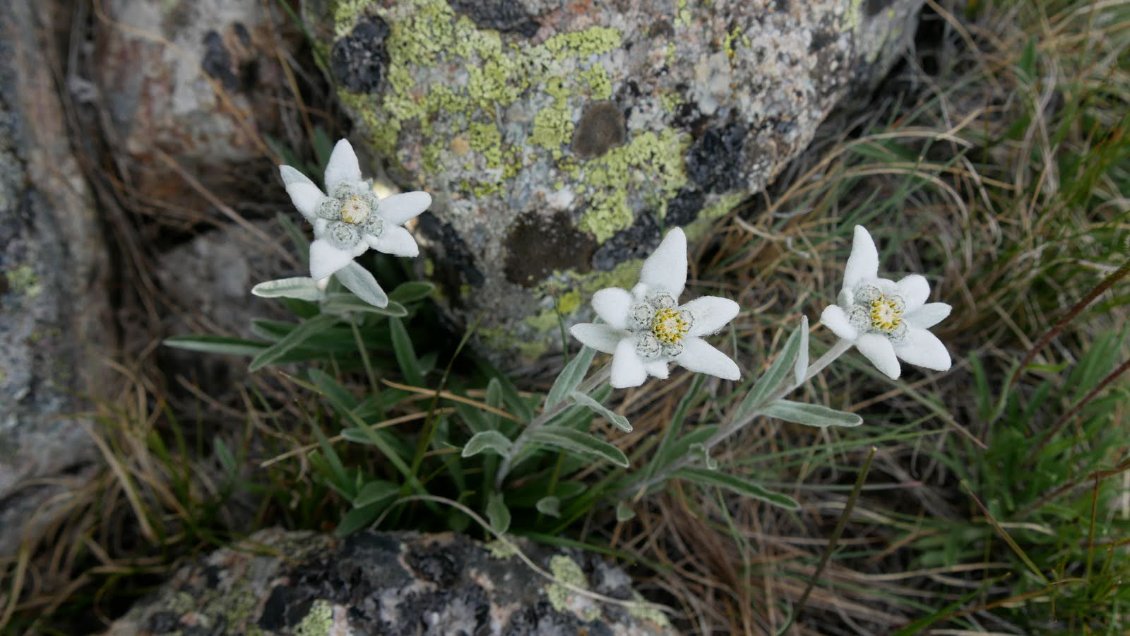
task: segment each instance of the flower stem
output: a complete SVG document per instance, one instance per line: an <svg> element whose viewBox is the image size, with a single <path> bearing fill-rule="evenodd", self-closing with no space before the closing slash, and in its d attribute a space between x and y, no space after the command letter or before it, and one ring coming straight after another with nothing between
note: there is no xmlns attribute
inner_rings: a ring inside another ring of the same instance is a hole
<svg viewBox="0 0 1130 636"><path fill-rule="evenodd" d="M567 397L531 421L514 441L508 453L503 459L496 476L495 483L496 490L500 490L504 481L510 470L513 462L528 443L531 434L543 426L571 405ZM599 370L583 382L575 391L585 394L589 394L610 378L611 364L609 364Z"/></svg>
<svg viewBox="0 0 1130 636"><path fill-rule="evenodd" d="M818 374L852 347L851 341L840 339L826 352L808 366L803 379L799 382L793 381L774 392L739 417L731 419L703 444L705 456L718 444L736 434L760 415L761 408L778 400L795 390ZM695 454L687 454L647 477L637 484L631 484L620 491L622 495L635 495L642 496L652 486L663 483L679 470L699 460L702 456Z"/></svg>

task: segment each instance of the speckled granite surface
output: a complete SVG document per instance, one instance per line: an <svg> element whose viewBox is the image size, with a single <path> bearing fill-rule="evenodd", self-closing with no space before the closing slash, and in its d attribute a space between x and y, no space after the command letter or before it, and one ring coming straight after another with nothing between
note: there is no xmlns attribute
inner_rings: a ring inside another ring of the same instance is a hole
<svg viewBox="0 0 1130 636"><path fill-rule="evenodd" d="M469 635L560 635L625 636L674 633L661 613L647 606L597 602L540 576L496 544L484 545L462 535L362 532L341 540L313 533L264 530L236 548L221 550L180 571L150 598L140 603L109 629L109 636L180 634L184 636L219 634L293 634L311 636L366 634L448 636ZM626 573L594 556L571 550L555 551L522 542L522 549L540 566L562 581L615 599L636 599Z"/></svg>
<svg viewBox="0 0 1130 636"><path fill-rule="evenodd" d="M303 0L303 14L345 104L359 127L352 138L356 146L386 160L392 177L408 189L425 189L437 196L433 215L420 225L433 239L426 271L444 283L445 302L455 316L469 321L482 317L478 340L500 359L538 356L559 339L557 312L572 322L586 317L588 294L610 284L626 284L667 225L687 226L692 239L744 197L759 190L810 141L818 125L842 97L881 78L913 34L921 0L587 0L583 1L517 0Z"/></svg>

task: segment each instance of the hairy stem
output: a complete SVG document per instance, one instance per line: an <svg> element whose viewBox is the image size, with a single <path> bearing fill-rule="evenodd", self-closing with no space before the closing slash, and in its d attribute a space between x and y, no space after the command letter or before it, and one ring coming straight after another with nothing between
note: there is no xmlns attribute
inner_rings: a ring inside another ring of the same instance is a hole
<svg viewBox="0 0 1130 636"><path fill-rule="evenodd" d="M736 434L759 416L761 408L778 400L795 390L818 374L852 347L851 341L840 339L819 358L809 365L802 380L789 382L738 417L731 419L703 444L706 455L718 444ZM674 461L636 484L631 484L621 492L625 495L633 494L642 496L650 487L664 482L679 470L701 459L699 454L688 454Z"/></svg>
<svg viewBox="0 0 1130 636"><path fill-rule="evenodd" d="M532 433L539 429L567 408L572 405L571 401L566 397L530 422L514 441L509 451L500 464L495 481L495 489L499 491L512 466L513 462L528 443ZM584 394L589 394L610 378L611 364L609 364L599 370L583 382L576 390Z"/></svg>

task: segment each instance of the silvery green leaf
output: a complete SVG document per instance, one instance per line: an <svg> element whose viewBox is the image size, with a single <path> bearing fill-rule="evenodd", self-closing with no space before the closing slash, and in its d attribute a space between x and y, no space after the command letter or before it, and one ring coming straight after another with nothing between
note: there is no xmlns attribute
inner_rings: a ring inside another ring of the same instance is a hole
<svg viewBox="0 0 1130 636"><path fill-rule="evenodd" d="M535 505L536 509L541 513L556 518L560 516L560 499L555 496L547 496L538 500Z"/></svg>
<svg viewBox="0 0 1130 636"><path fill-rule="evenodd" d="M395 496L400 490L399 486L391 482L383 480L375 480L369 482L362 486L353 501L353 506L357 508L379 503Z"/></svg>
<svg viewBox="0 0 1130 636"><path fill-rule="evenodd" d="M491 452L501 456L507 456L510 452L513 443L501 433L493 430L486 430L474 434L463 448L461 455L465 458L470 457L483 452Z"/></svg>
<svg viewBox="0 0 1130 636"><path fill-rule="evenodd" d="M324 292L318 288L317 283L313 278L305 277L294 277L263 282L254 286L251 291L253 295L265 298L275 298L279 297L310 301L319 301L323 296Z"/></svg>
<svg viewBox="0 0 1130 636"><path fill-rule="evenodd" d="M352 294L340 293L332 293L327 295L322 305L322 312L338 315L346 314L351 312L370 313L387 316L402 317L409 315L407 309L398 302L390 301L383 308L373 305Z"/></svg>
<svg viewBox="0 0 1130 636"><path fill-rule="evenodd" d="M546 397L545 408L550 409L575 390L578 385L582 382L590 367L596 351L589 347L582 347L579 353L566 365L557 378Z"/></svg>
<svg viewBox="0 0 1130 636"><path fill-rule="evenodd" d="M432 295L436 287L432 283L420 281L408 281L396 287L389 295L390 299L402 303L410 303L425 299Z"/></svg>
<svg viewBox="0 0 1130 636"><path fill-rule="evenodd" d="M799 504L789 496L767 490L758 484L744 478L720 472L697 468L685 468L676 472L674 476L706 486L722 487L742 495L763 501L790 510L799 510Z"/></svg>
<svg viewBox="0 0 1130 636"><path fill-rule="evenodd" d="M331 327L336 322L337 318L327 315L319 315L300 323L285 336L269 347L258 354L251 362L249 366L249 371L255 371L263 367L274 363L280 359L287 353L300 345L314 336Z"/></svg>
<svg viewBox="0 0 1130 636"><path fill-rule="evenodd" d="M657 456L655 461L665 464L690 452L696 447L704 445L718 430L718 425L703 425L696 428L673 442Z"/></svg>
<svg viewBox="0 0 1130 636"><path fill-rule="evenodd" d="M808 329L798 329L791 334L777 358L765 373L755 384L739 406L737 411L738 415L744 415L758 408L761 404L772 392L778 388L794 364L798 356L802 339L801 335L802 331L806 334Z"/></svg>
<svg viewBox="0 0 1130 636"><path fill-rule="evenodd" d="M502 494L492 493L489 498L486 511L489 522L492 528L500 534L504 533L508 530L511 519L510 513L504 502Z"/></svg>
<svg viewBox="0 0 1130 636"><path fill-rule="evenodd" d="M624 522L630 520L636 516L634 511L626 502L620 501L616 507L616 518L618 522Z"/></svg>
<svg viewBox="0 0 1130 636"><path fill-rule="evenodd" d="M797 357L794 366L794 378L797 385L803 384L806 375L809 363L809 324L807 316L802 316L799 329L800 337L800 343Z"/></svg>
<svg viewBox="0 0 1130 636"><path fill-rule="evenodd" d="M268 347L270 343L264 343L241 339L222 336L196 335L176 336L165 339L162 343L169 347L193 351L230 355L256 355Z"/></svg>
<svg viewBox="0 0 1130 636"><path fill-rule="evenodd" d="M558 427L548 427L533 431L530 438L532 442L541 445L555 447L582 456L597 457L624 468L629 466L629 459L616 447L587 433L575 430Z"/></svg>
<svg viewBox="0 0 1130 636"><path fill-rule="evenodd" d="M338 281L362 300L376 307L384 307L388 305L389 299L372 274L363 267L355 262L351 262L333 275Z"/></svg>
<svg viewBox="0 0 1130 636"><path fill-rule="evenodd" d="M633 429L628 420L623 416L612 411L599 402L587 395L575 391L571 393L570 398L577 404L585 407L600 415L618 428L625 432L631 432Z"/></svg>
<svg viewBox="0 0 1130 636"><path fill-rule="evenodd" d="M853 427L862 424L862 419L859 415L840 411L819 405L795 402L781 399L759 410L762 414L786 421L810 426L821 427L837 426L846 427Z"/></svg>
<svg viewBox="0 0 1130 636"><path fill-rule="evenodd" d="M688 452L696 454L701 454L703 461L703 465L709 470L717 470L717 462L710 454L704 443L695 443L690 445Z"/></svg>

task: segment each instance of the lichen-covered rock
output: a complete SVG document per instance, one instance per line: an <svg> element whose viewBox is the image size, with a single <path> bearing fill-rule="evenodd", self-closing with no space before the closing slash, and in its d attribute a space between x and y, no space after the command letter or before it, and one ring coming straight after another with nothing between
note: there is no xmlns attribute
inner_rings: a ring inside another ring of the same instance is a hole
<svg viewBox="0 0 1130 636"><path fill-rule="evenodd" d="M205 201L158 153L174 158L204 186L220 194L252 190L274 182L275 173L270 163L261 159L269 153L266 136L282 137L280 101L290 100L290 90L277 50L297 48L298 36L280 4L258 0L109 0L99 3L95 54L97 61L95 81L112 127L108 130L117 151L134 161L122 162L130 168L131 185L143 196L188 207Z"/></svg>
<svg viewBox="0 0 1130 636"><path fill-rule="evenodd" d="M0 3L0 561L15 553L24 538L36 538L66 507L67 493L90 477L95 446L80 424L85 399L99 396L106 374L104 363L113 343L106 283L107 259L91 194L72 151L52 69L59 65L57 43L67 31L65 12L55 1Z"/></svg>
<svg viewBox="0 0 1130 636"><path fill-rule="evenodd" d="M633 279L633 268L669 225L689 225L692 238L744 197L759 190L809 142L818 125L844 95L881 77L911 34L922 0L637 0L578 2L539 0L303 0L305 19L332 62L328 69L339 87L339 95L363 130L354 138L388 160L393 178L436 195L435 218L423 228L436 238L430 270L446 285L447 305L463 318L483 318L477 333L497 354L511 350L533 357L559 338L558 313L572 322L588 307L570 295Z"/></svg>
<svg viewBox="0 0 1130 636"><path fill-rule="evenodd" d="M522 542L522 549L556 580L629 603L615 604L598 601L536 574L528 566L495 545L483 545L462 535L362 532L341 541L319 534L265 529L236 548L219 550L199 563L183 568L153 596L137 605L109 629L109 636L177 634L289 634L313 636L364 634L457 636L502 635L644 635L673 633L662 613L639 601L625 572L590 554L571 550L553 551Z"/></svg>
<svg viewBox="0 0 1130 636"><path fill-rule="evenodd" d="M169 336L208 333L247 338L255 338L251 325L253 318L285 318L287 314L274 302L254 296L249 291L257 282L301 274L304 268L292 253L291 243L278 223L271 221L258 221L242 225L231 223L218 225L158 256L154 272L167 308L162 314L162 332ZM162 368L167 369L170 376L183 376L212 398L221 402L239 393L248 375L246 357L201 354L164 346L158 353ZM194 397L183 408L197 408L199 400Z"/></svg>

